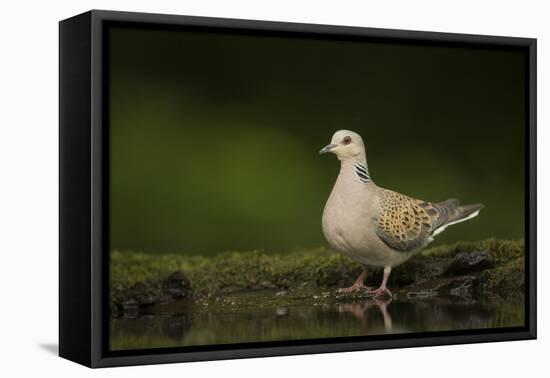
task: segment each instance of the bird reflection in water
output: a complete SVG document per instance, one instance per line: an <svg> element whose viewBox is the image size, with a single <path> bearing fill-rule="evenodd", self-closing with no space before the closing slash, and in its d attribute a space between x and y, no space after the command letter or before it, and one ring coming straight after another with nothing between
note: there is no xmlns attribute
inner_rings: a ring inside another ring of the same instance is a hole
<svg viewBox="0 0 550 378"><path fill-rule="evenodd" d="M392 301L391 297L389 298L380 298L370 299L363 302L343 304L339 306L339 312L348 312L350 313L361 322L365 329L365 333L370 333L380 326L379 318L373 310L378 311L382 316L384 329L386 333L391 333L393 328L392 318L388 310L388 307Z"/></svg>

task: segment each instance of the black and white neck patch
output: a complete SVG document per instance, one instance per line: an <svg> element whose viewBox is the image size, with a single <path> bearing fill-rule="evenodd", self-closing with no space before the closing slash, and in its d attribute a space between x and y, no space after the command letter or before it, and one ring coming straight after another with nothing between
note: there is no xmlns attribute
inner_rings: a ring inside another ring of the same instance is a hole
<svg viewBox="0 0 550 378"><path fill-rule="evenodd" d="M367 182L371 181L368 169L368 167L359 162L355 162L354 166L355 168L355 172L357 175L360 181L364 183L369 183Z"/></svg>

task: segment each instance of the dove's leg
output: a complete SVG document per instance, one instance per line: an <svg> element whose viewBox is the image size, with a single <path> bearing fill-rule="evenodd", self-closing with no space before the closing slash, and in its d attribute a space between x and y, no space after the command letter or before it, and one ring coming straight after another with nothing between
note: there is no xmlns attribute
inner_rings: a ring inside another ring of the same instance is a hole
<svg viewBox="0 0 550 378"><path fill-rule="evenodd" d="M366 289L368 288L364 285L364 281L367 275L367 272L365 268L362 272L353 284L353 285L347 288L342 288L338 290L339 292L346 293L350 293L359 291L362 289Z"/></svg>
<svg viewBox="0 0 550 378"><path fill-rule="evenodd" d="M384 270L383 279L381 285L378 289L374 290L375 298L377 298L386 294L392 297L392 294L390 290L386 287L391 271L391 267L385 267Z"/></svg>

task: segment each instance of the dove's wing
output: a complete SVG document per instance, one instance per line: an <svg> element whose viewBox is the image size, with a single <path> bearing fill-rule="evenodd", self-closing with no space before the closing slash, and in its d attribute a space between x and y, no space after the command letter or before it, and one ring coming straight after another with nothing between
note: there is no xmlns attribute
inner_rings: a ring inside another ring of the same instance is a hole
<svg viewBox="0 0 550 378"><path fill-rule="evenodd" d="M379 188L379 192L380 212L375 221L376 233L381 240L390 247L396 250L406 252L412 251L424 246L429 239L433 229L433 221L438 212L433 204L414 199L396 192L387 189Z"/></svg>
<svg viewBox="0 0 550 378"><path fill-rule="evenodd" d="M470 219L478 215L479 210L483 208L483 204L460 205L458 199L451 199L438 203L434 203L418 200L387 189L378 188L380 207L380 213L375 222L376 233L385 244L396 250L406 252L413 251L424 246L448 226Z"/></svg>

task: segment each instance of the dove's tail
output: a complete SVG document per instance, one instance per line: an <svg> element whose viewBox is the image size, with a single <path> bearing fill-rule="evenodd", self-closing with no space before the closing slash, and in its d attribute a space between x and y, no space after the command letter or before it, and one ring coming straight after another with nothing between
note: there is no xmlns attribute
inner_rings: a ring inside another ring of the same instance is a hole
<svg viewBox="0 0 550 378"><path fill-rule="evenodd" d="M438 210L439 214L432 236L435 236L444 231L449 226L466 221L475 217L476 217L484 206L483 204L459 205L459 201L455 199L449 199L449 200L439 203L433 205Z"/></svg>

